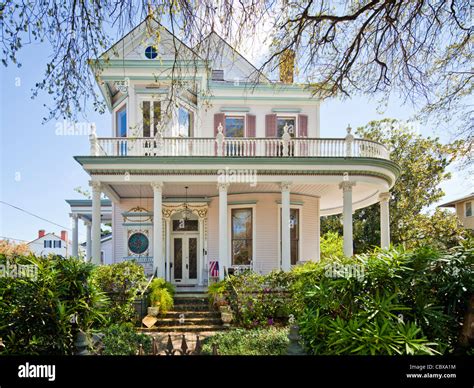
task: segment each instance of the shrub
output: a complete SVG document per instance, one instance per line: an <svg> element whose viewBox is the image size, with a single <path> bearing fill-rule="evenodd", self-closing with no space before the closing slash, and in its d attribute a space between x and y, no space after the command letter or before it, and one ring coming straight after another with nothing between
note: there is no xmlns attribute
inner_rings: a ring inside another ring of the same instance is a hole
<svg viewBox="0 0 474 388"><path fill-rule="evenodd" d="M94 281L97 285L110 299L111 303L108 315L110 322L133 322L136 318L136 314L133 306L133 302L146 283L143 267L135 262L127 261L110 265L99 266L95 268L93 275Z"/></svg>
<svg viewBox="0 0 474 388"><path fill-rule="evenodd" d="M254 273L247 273L227 278L226 283L227 297L232 308L235 313L236 322L241 326L249 328L270 326L276 323L282 322L286 323L289 312L288 287L290 274L279 271L264 276Z"/></svg>
<svg viewBox="0 0 474 388"><path fill-rule="evenodd" d="M213 283L209 285L208 290L209 299L211 304L217 307L225 302L225 298L227 294L226 287L226 282L224 281L219 281Z"/></svg>
<svg viewBox="0 0 474 388"><path fill-rule="evenodd" d="M203 354L212 354L212 345L217 343L219 355L281 355L286 354L286 350L289 341L287 337L289 331L285 328L273 328L265 328L249 330L243 329L235 329L225 332L218 333L211 337L206 338L203 342Z"/></svg>
<svg viewBox="0 0 474 388"><path fill-rule="evenodd" d="M132 324L113 324L104 331L104 336L102 340L103 346L102 355L136 355L139 349L140 343L143 347L145 354L151 354L152 342L150 336L136 332Z"/></svg>
<svg viewBox="0 0 474 388"><path fill-rule="evenodd" d="M343 237L336 232L329 231L321 236L320 241L320 255L321 259L325 259L333 257L344 257L343 250Z"/></svg>
<svg viewBox="0 0 474 388"><path fill-rule="evenodd" d="M155 306L160 306L160 314L166 314L166 312L173 308L174 304L173 298L175 291L174 286L170 283L161 278L156 278L151 282L150 286L150 290L149 297L150 305Z"/></svg>
<svg viewBox="0 0 474 388"><path fill-rule="evenodd" d="M88 333L104 324L107 310L107 299L91 280L93 266L81 260L73 258L65 259L59 256L41 257L31 256L8 259L0 254L0 264L11 266L15 264L30 264L37 270L37 279L22 277L0 277L0 335L6 347L3 353L14 354L74 354L74 343L78 330Z"/></svg>

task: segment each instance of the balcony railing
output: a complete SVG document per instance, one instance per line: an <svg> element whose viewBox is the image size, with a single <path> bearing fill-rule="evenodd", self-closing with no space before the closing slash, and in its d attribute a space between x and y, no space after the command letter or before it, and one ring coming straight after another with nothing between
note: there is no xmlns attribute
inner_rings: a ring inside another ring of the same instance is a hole
<svg viewBox="0 0 474 388"><path fill-rule="evenodd" d="M365 157L385 159L389 160L389 152L382 144L364 139L354 139L351 134L344 138L292 138L288 139L276 138L168 138L98 138L91 134L91 155L96 156L206 156L229 157Z"/></svg>

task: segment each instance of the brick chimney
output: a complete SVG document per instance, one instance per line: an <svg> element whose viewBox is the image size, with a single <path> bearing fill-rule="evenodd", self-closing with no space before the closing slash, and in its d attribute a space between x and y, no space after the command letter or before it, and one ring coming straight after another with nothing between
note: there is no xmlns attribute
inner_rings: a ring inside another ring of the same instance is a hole
<svg viewBox="0 0 474 388"><path fill-rule="evenodd" d="M67 231L63 230L61 232L61 240L62 240L66 242L68 241L67 238L68 236Z"/></svg>
<svg viewBox="0 0 474 388"><path fill-rule="evenodd" d="M291 49L287 49L281 54L279 67L280 79L281 82L287 84L292 84L294 80L295 53L295 51Z"/></svg>
<svg viewBox="0 0 474 388"><path fill-rule="evenodd" d="M45 234L45 230L41 229L43 230L39 230L38 233L38 238L39 238L43 237L46 233Z"/></svg>

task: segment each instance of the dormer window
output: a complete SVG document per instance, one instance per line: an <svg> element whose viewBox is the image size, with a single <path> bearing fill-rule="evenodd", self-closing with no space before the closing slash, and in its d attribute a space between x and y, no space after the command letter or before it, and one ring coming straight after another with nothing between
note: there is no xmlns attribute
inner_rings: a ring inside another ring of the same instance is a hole
<svg viewBox="0 0 474 388"><path fill-rule="evenodd" d="M148 46L145 50L145 57L148 59L155 59L157 56L157 50L155 46Z"/></svg>

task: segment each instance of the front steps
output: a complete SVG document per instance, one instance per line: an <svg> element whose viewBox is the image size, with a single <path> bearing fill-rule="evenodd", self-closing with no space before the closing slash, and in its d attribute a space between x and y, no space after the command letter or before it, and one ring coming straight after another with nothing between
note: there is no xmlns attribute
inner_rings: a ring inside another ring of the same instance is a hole
<svg viewBox="0 0 474 388"><path fill-rule="evenodd" d="M139 329L143 332L154 333L158 332L165 333L199 333L204 332L209 333L227 329L222 324L220 317L220 313L212 310L209 304L209 300L207 294L203 293L176 293L174 299L174 309L168 312L164 315L158 317L159 319L152 328L145 328Z"/></svg>

